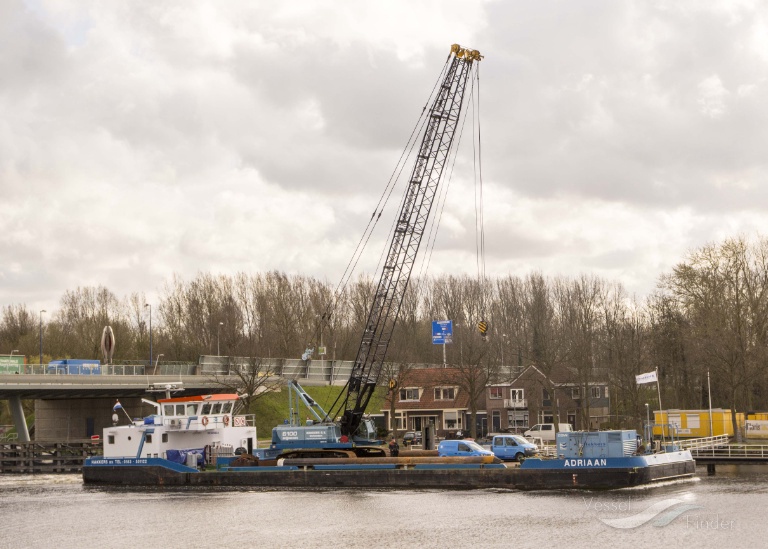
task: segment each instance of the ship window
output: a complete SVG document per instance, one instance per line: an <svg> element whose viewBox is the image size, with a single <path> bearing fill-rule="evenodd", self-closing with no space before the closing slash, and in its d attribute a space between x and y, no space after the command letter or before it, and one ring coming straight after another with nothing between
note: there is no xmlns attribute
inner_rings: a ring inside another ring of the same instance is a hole
<svg viewBox="0 0 768 549"><path fill-rule="evenodd" d="M212 412L210 413L214 414L218 414L221 413L221 403L217 403L213 405Z"/></svg>
<svg viewBox="0 0 768 549"><path fill-rule="evenodd" d="M196 415L197 409L197 404L187 404L186 410L188 416L192 416Z"/></svg>
<svg viewBox="0 0 768 549"><path fill-rule="evenodd" d="M184 410L184 405L182 404L177 404L176 407L176 416L183 416L185 415Z"/></svg>
<svg viewBox="0 0 768 549"><path fill-rule="evenodd" d="M164 415L169 416L173 416L174 414L174 406L171 404L168 404L164 405Z"/></svg>
<svg viewBox="0 0 768 549"><path fill-rule="evenodd" d="M115 436L113 435L108 435L108 444L114 444L115 442Z"/></svg>
<svg viewBox="0 0 768 549"><path fill-rule="evenodd" d="M162 436L162 441L163 443L167 443L168 441L168 435L167 433L163 433Z"/></svg>
<svg viewBox="0 0 768 549"><path fill-rule="evenodd" d="M205 403L202 405L202 409L201 414L204 415L209 415L211 412L211 403Z"/></svg>
<svg viewBox="0 0 768 549"><path fill-rule="evenodd" d="M232 409L232 402L227 402L222 404L222 413L230 413Z"/></svg>
<svg viewBox="0 0 768 549"><path fill-rule="evenodd" d="M150 434L146 434L145 439L146 443L152 443L152 435Z"/></svg>

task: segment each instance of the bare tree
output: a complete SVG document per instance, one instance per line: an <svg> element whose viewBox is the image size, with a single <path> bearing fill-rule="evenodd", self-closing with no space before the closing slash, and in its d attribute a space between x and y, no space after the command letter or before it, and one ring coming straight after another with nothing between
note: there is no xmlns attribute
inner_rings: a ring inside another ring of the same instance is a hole
<svg viewBox="0 0 768 549"><path fill-rule="evenodd" d="M225 372L215 371L210 374L214 382L223 387L240 395L243 408L245 413L252 413L254 403L266 393L281 389L285 384L284 379L277 375L270 363L256 358L238 359L227 368Z"/></svg>

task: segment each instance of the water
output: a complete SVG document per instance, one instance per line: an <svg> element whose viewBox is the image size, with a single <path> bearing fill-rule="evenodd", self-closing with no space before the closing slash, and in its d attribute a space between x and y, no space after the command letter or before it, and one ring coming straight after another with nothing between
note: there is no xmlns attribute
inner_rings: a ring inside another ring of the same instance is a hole
<svg viewBox="0 0 768 549"><path fill-rule="evenodd" d="M768 501L768 467L718 467L717 475L709 478L700 467L697 479L607 492L525 492L488 490L460 492L363 490L313 491L263 491L248 489L120 489L83 486L79 475L0 476L0 547L114 548L207 547L333 548L416 547L556 547L560 549L607 547L643 547L762 548L767 546L768 520L764 510Z"/></svg>

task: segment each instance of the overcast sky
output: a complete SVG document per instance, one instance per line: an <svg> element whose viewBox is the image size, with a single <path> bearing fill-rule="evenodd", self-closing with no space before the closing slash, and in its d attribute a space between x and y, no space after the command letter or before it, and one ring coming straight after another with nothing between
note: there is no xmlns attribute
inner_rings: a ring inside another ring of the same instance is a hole
<svg viewBox="0 0 768 549"><path fill-rule="evenodd" d="M539 271L548 276L590 274L623 283L629 292L644 297L687 251L728 237L768 235L768 3L756 1L434 1L251 1L169 2L0 0L0 303L55 310L63 293L81 286L105 286L121 298L136 291L154 300L175 273L188 280L200 272L222 273L279 271L337 282L421 112L453 43L477 49L486 57L480 64L480 113L487 273L494 276ZM430 273L476 274L474 190L470 149L454 177ZM363 269L374 271L380 247Z"/></svg>

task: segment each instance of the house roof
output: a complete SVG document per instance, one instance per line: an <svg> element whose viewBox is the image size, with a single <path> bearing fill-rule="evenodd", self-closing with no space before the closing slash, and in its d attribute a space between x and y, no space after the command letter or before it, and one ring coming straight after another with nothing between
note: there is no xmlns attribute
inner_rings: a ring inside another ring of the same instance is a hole
<svg viewBox="0 0 768 549"><path fill-rule="evenodd" d="M421 368L409 370L399 382L398 389L387 394L383 411L390 410L390 399L393 394L396 396L395 407L400 410L428 410L465 409L469 407L469 396L466 391L461 390L457 381L460 372L454 368ZM416 388L421 389L419 401L399 401L399 389ZM434 399L434 388L438 387L452 387L456 389L454 399Z"/></svg>

